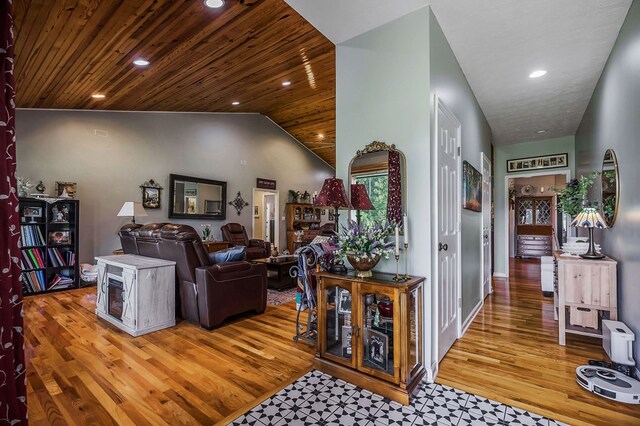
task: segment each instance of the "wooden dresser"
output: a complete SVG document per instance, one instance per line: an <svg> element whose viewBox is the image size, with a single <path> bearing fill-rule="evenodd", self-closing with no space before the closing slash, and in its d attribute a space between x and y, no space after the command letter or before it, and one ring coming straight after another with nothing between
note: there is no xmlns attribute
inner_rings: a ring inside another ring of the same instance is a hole
<svg viewBox="0 0 640 426"><path fill-rule="evenodd" d="M517 255L521 257L535 257L550 256L552 252L552 246L551 237L546 235L518 235L517 248Z"/></svg>
<svg viewBox="0 0 640 426"><path fill-rule="evenodd" d="M412 277L406 282L394 282L392 274L376 273L370 278L357 278L353 273L340 275L323 272L318 274L318 351L314 364L315 368L406 405L425 373L422 363L423 277Z"/></svg>
<svg viewBox="0 0 640 426"><path fill-rule="evenodd" d="M559 344L564 346L566 341L566 333L570 333L602 338L602 319L617 320L617 261L607 257L601 260L584 259L576 256L563 256L561 252L554 252L554 307L558 322L559 330Z"/></svg>

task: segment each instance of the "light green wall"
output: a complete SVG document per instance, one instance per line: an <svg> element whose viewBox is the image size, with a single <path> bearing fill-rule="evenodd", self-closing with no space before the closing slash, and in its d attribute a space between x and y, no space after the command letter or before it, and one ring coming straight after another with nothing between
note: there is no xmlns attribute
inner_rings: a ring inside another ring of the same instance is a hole
<svg viewBox="0 0 640 426"><path fill-rule="evenodd" d="M501 276L508 275L508 264L505 264L505 252L508 248L505 241L507 234L505 230L505 221L508 220L505 211L506 200L505 195L506 160L564 153L568 153L568 167L544 170L550 172L561 172L569 170L573 178L575 169L575 136L569 136L565 137L494 147L494 212L495 216L494 223L494 273ZM534 171L527 171L519 173L508 173L509 177L517 177Z"/></svg>
<svg viewBox="0 0 640 426"><path fill-rule="evenodd" d="M481 170L481 152L490 158L492 134L484 115L435 16L430 12L430 46L431 118L433 124L437 107L434 102L436 94L449 111L453 113L461 124L461 137L462 159L467 161L480 172ZM461 209L461 260L462 286L461 290L462 304L462 323L467 320L481 300L481 278L482 213ZM437 137L434 128L433 141Z"/></svg>
<svg viewBox="0 0 640 426"><path fill-rule="evenodd" d="M394 145L405 154L407 162L407 204L412 244L409 251L409 273L426 277L425 296L425 349L427 366L431 366L437 355L432 338L437 329L436 307L437 295L431 285L432 269L432 235L431 231L432 205L432 129L434 117L433 97L437 93L462 124L463 157L480 169L480 152L489 152L491 136L490 129L460 68L441 30L429 8L424 8L336 46L336 111L337 115L336 172L338 177L347 179L349 163L357 151L376 139ZM477 246L463 252L463 274L470 274L471 279L463 278L463 316L467 315L479 300L480 276L480 214L474 213L468 222L463 214L463 243ZM377 270L395 272L395 261L381 262ZM476 293L464 291L473 288L477 289ZM473 234L468 241L465 232Z"/></svg>

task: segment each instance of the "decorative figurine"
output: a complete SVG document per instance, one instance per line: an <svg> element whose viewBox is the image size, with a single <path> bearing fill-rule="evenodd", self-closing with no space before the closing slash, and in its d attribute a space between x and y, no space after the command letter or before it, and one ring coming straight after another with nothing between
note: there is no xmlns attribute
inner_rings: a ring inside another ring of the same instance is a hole
<svg viewBox="0 0 640 426"><path fill-rule="evenodd" d="M38 193L42 194L45 192L46 188L42 181L40 180L38 184L35 188Z"/></svg>

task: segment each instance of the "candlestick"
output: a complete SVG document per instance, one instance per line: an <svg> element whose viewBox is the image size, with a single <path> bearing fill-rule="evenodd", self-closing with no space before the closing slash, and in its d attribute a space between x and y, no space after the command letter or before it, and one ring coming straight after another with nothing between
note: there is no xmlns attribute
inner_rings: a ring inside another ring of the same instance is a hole
<svg viewBox="0 0 640 426"><path fill-rule="evenodd" d="M408 221L408 217L406 214L403 216L404 234L404 242L405 248L409 243L409 236Z"/></svg>
<svg viewBox="0 0 640 426"><path fill-rule="evenodd" d="M404 263L405 269L404 277L403 275L404 280L409 280L410 278L410 276L408 274L408 244L405 239L404 247L405 261Z"/></svg>
<svg viewBox="0 0 640 426"><path fill-rule="evenodd" d="M396 223L395 232L395 255L398 256L399 256L399 229L397 224Z"/></svg>
<svg viewBox="0 0 640 426"><path fill-rule="evenodd" d="M396 263L396 274L393 278L393 280L399 282L404 280L404 276L403 278L399 273L399 258L400 258L399 254L397 254L395 255ZM398 249L398 247L396 244L396 249Z"/></svg>

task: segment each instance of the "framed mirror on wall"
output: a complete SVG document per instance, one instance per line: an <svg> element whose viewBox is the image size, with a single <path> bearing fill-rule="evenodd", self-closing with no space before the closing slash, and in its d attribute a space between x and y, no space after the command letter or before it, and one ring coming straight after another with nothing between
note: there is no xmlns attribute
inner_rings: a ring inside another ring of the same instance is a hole
<svg viewBox="0 0 640 426"><path fill-rule="evenodd" d="M389 145L383 142L375 141L358 151L351 161L349 167L349 183L364 185L374 209L358 211L361 223L369 225L380 223L400 223L403 215L406 210L406 160L404 154L393 145ZM355 220L356 212L352 212L351 218ZM351 185L349 185L348 190L352 199Z"/></svg>
<svg viewBox="0 0 640 426"><path fill-rule="evenodd" d="M170 174L169 218L226 220L226 208L227 186L226 182L201 178Z"/></svg>
<svg viewBox="0 0 640 426"><path fill-rule="evenodd" d="M602 215L608 227L612 227L616 221L619 203L619 190L620 184L617 158L615 153L612 149L608 149L605 153L602 165L601 182L601 197Z"/></svg>

